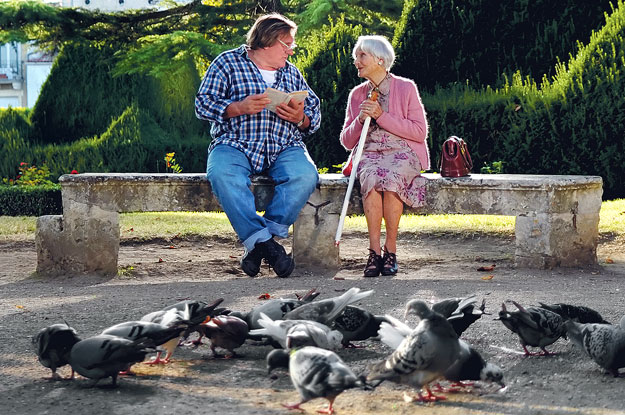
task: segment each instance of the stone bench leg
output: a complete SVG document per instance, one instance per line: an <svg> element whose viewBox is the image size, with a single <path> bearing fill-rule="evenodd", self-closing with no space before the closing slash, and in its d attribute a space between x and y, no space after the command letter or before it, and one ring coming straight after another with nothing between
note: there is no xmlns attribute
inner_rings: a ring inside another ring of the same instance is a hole
<svg viewBox="0 0 625 415"><path fill-rule="evenodd" d="M311 196L308 202L301 211L294 225L293 236L293 254L297 267L308 268L321 268L329 270L338 270L340 265L339 249L334 242L340 214L333 212L333 202L323 199L328 197L322 187L321 192L318 188Z"/></svg>
<svg viewBox="0 0 625 415"><path fill-rule="evenodd" d="M120 236L119 227L119 216L117 212L106 211L96 206L88 208L84 206L80 209L74 209L61 215L51 215L38 217L35 238L37 254L37 273L51 276L65 274L76 274L93 273L105 275L116 275L118 258Z"/></svg>
<svg viewBox="0 0 625 415"><path fill-rule="evenodd" d="M599 212L587 214L571 213L548 214L544 213L533 216L517 216L515 232L516 240L515 263L518 267L536 268L573 267L597 263L596 251L598 239Z"/></svg>

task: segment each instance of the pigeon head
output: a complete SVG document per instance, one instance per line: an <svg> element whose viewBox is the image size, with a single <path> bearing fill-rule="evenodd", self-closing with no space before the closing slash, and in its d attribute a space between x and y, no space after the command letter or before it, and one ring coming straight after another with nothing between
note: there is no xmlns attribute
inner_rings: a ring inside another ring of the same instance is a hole
<svg viewBox="0 0 625 415"><path fill-rule="evenodd" d="M406 304L405 317L406 319L410 315L416 315L419 319L423 319L429 316L432 312L428 305L424 301L420 300L411 300Z"/></svg>
<svg viewBox="0 0 625 415"><path fill-rule="evenodd" d="M503 373L501 368L491 363L487 363L485 367L481 370L480 375L480 379L484 381L491 382L499 384L502 388L506 386L503 381Z"/></svg>
<svg viewBox="0 0 625 415"><path fill-rule="evenodd" d="M268 353L266 357L267 369L269 375L275 369L280 368L284 368L289 369L289 360L290 356L288 351L283 349L275 349Z"/></svg>

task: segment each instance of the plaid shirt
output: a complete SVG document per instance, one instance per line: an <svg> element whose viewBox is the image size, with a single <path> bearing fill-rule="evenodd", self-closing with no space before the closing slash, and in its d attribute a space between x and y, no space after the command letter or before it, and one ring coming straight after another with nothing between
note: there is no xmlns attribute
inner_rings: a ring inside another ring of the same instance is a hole
<svg viewBox="0 0 625 415"><path fill-rule="evenodd" d="M248 56L246 46L242 46L236 49L224 52L217 57L208 68L195 99L195 115L200 119L211 121L211 134L213 139L209 147L209 152L218 144L226 144L234 147L246 154L255 174L274 163L280 151L291 146L306 148L302 140L304 135L312 134L319 128L321 119L319 99L307 84L299 70L287 60L285 67L277 69L276 80L272 87L288 92L307 89L309 94L305 101L304 111L310 120L310 127L304 133L294 124L281 119L267 108L254 115L243 115L227 119L224 117L227 106L250 95L263 93L268 86L263 79L258 69Z"/></svg>

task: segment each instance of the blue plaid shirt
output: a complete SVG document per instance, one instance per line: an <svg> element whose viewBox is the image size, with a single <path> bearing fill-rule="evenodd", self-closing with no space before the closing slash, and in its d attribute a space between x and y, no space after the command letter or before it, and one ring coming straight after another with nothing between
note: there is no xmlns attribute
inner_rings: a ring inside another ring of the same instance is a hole
<svg viewBox="0 0 625 415"><path fill-rule="evenodd" d="M310 127L303 132L294 124L281 119L267 108L254 115L243 115L227 119L224 117L227 106L250 95L263 93L268 86L263 79L258 69L248 56L246 45L238 48L224 52L217 57L208 68L195 99L195 115L200 119L211 121L211 134L213 139L209 147L209 152L218 144L226 144L241 150L248 157L254 173L258 173L273 163L282 150L291 146L306 148L302 140L304 135L312 134L319 128L321 119L319 99L308 85L299 71L294 65L287 61L285 67L277 69L276 80L272 87L288 92L308 90L309 94L305 101L304 111L310 120Z"/></svg>

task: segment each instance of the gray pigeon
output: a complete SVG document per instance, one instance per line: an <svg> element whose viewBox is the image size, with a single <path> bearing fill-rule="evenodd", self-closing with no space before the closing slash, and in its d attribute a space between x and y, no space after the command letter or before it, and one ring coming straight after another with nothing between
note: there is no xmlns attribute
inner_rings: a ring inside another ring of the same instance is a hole
<svg viewBox="0 0 625 415"><path fill-rule="evenodd" d="M333 404L337 396L345 390L357 387L366 389L368 385L352 371L338 355L331 351L311 346L307 346L291 352L288 366L291 380L300 397L300 402L292 404L283 404L285 408L302 410L300 405L316 398L326 398L329 402L329 407L324 410L319 410L319 413L334 414Z"/></svg>
<svg viewBox="0 0 625 415"><path fill-rule="evenodd" d="M283 349L273 349L267 354L266 359L267 371L270 375L274 369L280 368L284 368L288 370L289 368L290 351Z"/></svg>
<svg viewBox="0 0 625 415"><path fill-rule="evenodd" d="M596 311L588 307L561 303L552 304L550 305L539 302L541 308L543 308L558 314L566 320L569 319L579 323L591 323L610 324L608 321L604 320L602 316Z"/></svg>
<svg viewBox="0 0 625 415"><path fill-rule="evenodd" d="M249 329L247 323L243 320L235 316L227 315L219 315L211 318L209 321L202 324L198 327L198 331L211 340L210 348L214 357L222 357L215 351L216 347L222 348L227 350L231 353L224 357L231 358L237 356L235 349L243 345L248 335Z"/></svg>
<svg viewBox="0 0 625 415"><path fill-rule="evenodd" d="M264 314L273 320L280 320L284 319L285 314L297 308L314 300L320 293L315 290L317 289L312 289L302 296L295 295L298 297L285 299L281 298L269 299L255 307L247 313L233 312L229 314L243 319L247 323L250 330L263 328L258 323L262 313Z"/></svg>
<svg viewBox="0 0 625 415"><path fill-rule="evenodd" d="M169 325L145 321L129 321L120 323L103 330L101 334L117 336L134 341L140 341L148 339L156 346L170 352L169 357L177 345L182 334L188 327L188 322L185 320L175 320Z"/></svg>
<svg viewBox="0 0 625 415"><path fill-rule="evenodd" d="M163 311L174 309L182 312L186 312L189 320L189 327L183 335L184 340L192 333L198 331L198 326L204 322L209 317L213 317L225 310L223 308L217 309L217 306L221 304L224 300L223 298L219 298L210 304L203 301L195 300L184 300L164 308ZM192 342L190 342L197 345L201 344L202 335L200 333L200 337Z"/></svg>
<svg viewBox="0 0 625 415"><path fill-rule="evenodd" d="M619 375L619 369L625 367L625 317L624 315L619 326L595 323L588 323L584 324L575 322L571 320L567 320L565 324L568 336L575 344L583 350L600 366L617 378Z"/></svg>
<svg viewBox="0 0 625 415"><path fill-rule="evenodd" d="M418 389L415 400L423 402L430 402L445 399L445 396L435 396L427 385L431 382L443 377L445 373L459 357L460 345L458 338L450 323L441 315L432 311L424 301L418 300L411 300L406 307L406 314L415 314L420 320L416 328L406 335L392 354L385 360L371 366L367 380L389 380L393 382L408 385ZM420 391L421 387L426 390L427 395L423 396Z"/></svg>
<svg viewBox="0 0 625 415"><path fill-rule="evenodd" d="M350 342L354 341L365 340L377 336L380 328L380 324L387 319L383 316L375 315L365 309L355 306L349 305L344 310L334 321L332 328L341 332L343 336L343 347L356 347Z"/></svg>
<svg viewBox="0 0 625 415"><path fill-rule="evenodd" d="M163 325L167 327L179 327L180 325L189 324L190 313L189 306L186 306L183 312L177 308L169 308L166 310L159 310L148 314L142 317L140 321L145 321ZM179 344L183 336L182 332L177 338L173 338L165 343L159 345L156 358L145 364L165 364L169 363L176 348ZM165 358L161 359L163 349L166 353Z"/></svg>
<svg viewBox="0 0 625 415"><path fill-rule="evenodd" d="M67 324L54 324L40 330L37 335L33 336L32 341L34 347L39 361L42 365L50 369L52 372L51 380L63 379L56 371L58 367L66 366L69 362L69 357L72 347L81 340L75 330ZM73 369L70 378L74 377Z"/></svg>
<svg viewBox="0 0 625 415"><path fill-rule="evenodd" d="M511 301L518 309L518 311L508 311L502 302L502 309L499 313L499 318L506 327L518 335L526 356L537 355L545 356L553 354L545 350L545 347L555 342L561 337L566 337L566 330L564 324L564 319L558 314L542 308L534 307L525 308L513 301ZM538 353L530 353L527 348L527 345L541 348L542 352Z"/></svg>
<svg viewBox="0 0 625 415"><path fill-rule="evenodd" d="M278 343L283 348L289 349L293 347L300 347L306 345L311 345L326 349L337 349L341 347L342 335L339 331L330 329L329 327L321 323L315 321L303 320L272 320L261 312L261 317L258 322L263 328L250 331L250 335L257 336L266 336L270 337Z"/></svg>
<svg viewBox="0 0 625 415"><path fill-rule="evenodd" d="M483 298L481 305L477 306L477 296L468 296L470 297L445 299L433 304L432 310L444 316L449 321L459 337L468 327L479 319L485 314L485 301Z"/></svg>
<svg viewBox="0 0 625 415"><path fill-rule="evenodd" d="M358 287L353 287L340 296L313 302L301 306L283 315L285 320L312 320L326 325L331 326L335 319L339 317L346 307L351 304L361 300L373 294L374 290L362 291Z"/></svg>
<svg viewBox="0 0 625 415"><path fill-rule="evenodd" d="M117 377L120 371L126 371L134 364L143 361L147 353L154 352L153 345L149 340L135 341L116 336L108 335L98 335L80 341L73 346L70 355L69 363L76 372L85 377L96 380L95 385L101 378L112 377L112 386L116 386Z"/></svg>
<svg viewBox="0 0 625 415"><path fill-rule="evenodd" d="M479 380L498 384L504 388L502 369L497 366L486 362L475 348L462 340L459 340L460 346L460 352L458 358L444 373L444 378L449 381L453 382L453 386L464 387L469 386L461 381ZM410 327L392 316L386 315L388 321L381 324L380 332L381 341L395 350L403 340L411 331Z"/></svg>

